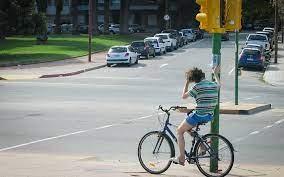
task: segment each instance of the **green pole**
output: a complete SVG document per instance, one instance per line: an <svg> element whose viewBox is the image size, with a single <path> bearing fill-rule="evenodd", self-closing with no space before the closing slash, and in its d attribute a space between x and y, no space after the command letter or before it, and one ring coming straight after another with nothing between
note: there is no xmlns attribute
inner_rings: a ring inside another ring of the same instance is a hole
<svg viewBox="0 0 284 177"><path fill-rule="evenodd" d="M236 30L235 35L235 42L236 46L234 47L236 47L235 60L235 105L238 105L238 58L239 42L239 34L238 30Z"/></svg>
<svg viewBox="0 0 284 177"><path fill-rule="evenodd" d="M221 51L220 53L221 47L221 34L219 33L213 33L213 38L212 42L213 46L212 45L213 62L213 66L219 65L220 67L221 61ZM214 118L212 122L211 123L211 133L218 134L219 134L219 117L220 99L220 91L219 89L218 98L218 103L214 111ZM218 168L218 160L215 158L211 158L210 161L210 171L213 172L217 172ZM211 145L215 152L218 152L218 143L217 139L211 139ZM219 78L220 77L220 73L218 73Z"/></svg>

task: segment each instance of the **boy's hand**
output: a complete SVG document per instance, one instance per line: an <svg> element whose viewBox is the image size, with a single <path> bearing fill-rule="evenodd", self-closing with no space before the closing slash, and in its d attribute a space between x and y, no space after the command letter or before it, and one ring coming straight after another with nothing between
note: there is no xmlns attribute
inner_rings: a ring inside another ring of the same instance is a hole
<svg viewBox="0 0 284 177"><path fill-rule="evenodd" d="M177 109L177 111L183 113L187 113L191 111L190 109L186 108L181 108Z"/></svg>

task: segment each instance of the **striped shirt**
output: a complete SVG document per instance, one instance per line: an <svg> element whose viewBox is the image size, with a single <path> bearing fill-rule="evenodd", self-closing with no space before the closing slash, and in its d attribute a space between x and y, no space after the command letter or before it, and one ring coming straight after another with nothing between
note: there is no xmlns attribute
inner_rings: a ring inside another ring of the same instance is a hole
<svg viewBox="0 0 284 177"><path fill-rule="evenodd" d="M202 115L207 114L212 114L213 116L214 110L218 102L218 87L217 83L208 81L209 80L203 80L198 83L195 84L188 92L188 94L195 98L197 106L196 107L196 111L195 109L196 114Z"/></svg>

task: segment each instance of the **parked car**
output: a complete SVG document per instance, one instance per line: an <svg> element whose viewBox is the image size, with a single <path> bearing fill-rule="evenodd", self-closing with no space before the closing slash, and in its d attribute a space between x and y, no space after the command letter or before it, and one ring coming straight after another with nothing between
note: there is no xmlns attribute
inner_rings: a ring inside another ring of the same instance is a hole
<svg viewBox="0 0 284 177"><path fill-rule="evenodd" d="M61 32L64 33L71 33L73 29L73 24L62 24L61 27Z"/></svg>
<svg viewBox="0 0 284 177"><path fill-rule="evenodd" d="M247 40L245 44L247 45L248 44L257 44L261 45L266 49L264 50L269 50L270 48L269 40L268 39L266 35L260 34L249 34L249 37L248 35Z"/></svg>
<svg viewBox="0 0 284 177"><path fill-rule="evenodd" d="M175 38L177 41L177 47L174 49L177 49L180 45L181 47L182 41L181 40L181 36L179 34L177 30L171 29L167 29L169 30L164 30L160 33L170 33L174 39Z"/></svg>
<svg viewBox="0 0 284 177"><path fill-rule="evenodd" d="M140 25L136 24L133 24L129 25L129 31L132 31L136 33L136 32L140 33L138 32L143 32L146 30Z"/></svg>
<svg viewBox="0 0 284 177"><path fill-rule="evenodd" d="M186 36L185 36L183 32L179 32L180 36L181 35L183 43L183 45L187 45L188 44L188 40Z"/></svg>
<svg viewBox="0 0 284 177"><path fill-rule="evenodd" d="M154 46L155 50L155 53L159 55L161 55L163 53L165 54L166 53L166 49L165 44L161 38L159 37L148 37L143 40L145 41L151 41Z"/></svg>
<svg viewBox="0 0 284 177"><path fill-rule="evenodd" d="M194 32L196 36L196 39L203 39L204 37L204 32L200 29L193 29Z"/></svg>
<svg viewBox="0 0 284 177"><path fill-rule="evenodd" d="M263 31L267 31L268 30L274 32L275 31L274 28L269 27L265 27L263 30Z"/></svg>
<svg viewBox="0 0 284 177"><path fill-rule="evenodd" d="M54 24L47 24L47 33L49 34L54 33L54 32L56 25Z"/></svg>
<svg viewBox="0 0 284 177"><path fill-rule="evenodd" d="M223 33L222 32L221 39L223 41L228 41L229 39L229 33L227 32Z"/></svg>
<svg viewBox="0 0 284 177"><path fill-rule="evenodd" d="M243 48L256 48L260 50L262 55L265 57L266 61L269 61L271 57L271 56L270 52L265 51L265 50L262 45L256 44L248 44Z"/></svg>
<svg viewBox="0 0 284 177"><path fill-rule="evenodd" d="M155 54L155 50L154 46L151 41L133 41L131 44L131 45L138 54L140 54L140 56L144 56L147 60L151 56L155 57L156 56Z"/></svg>
<svg viewBox="0 0 284 177"><path fill-rule="evenodd" d="M265 57L262 55L260 50L256 48L243 48L239 57L239 60L238 67L243 67L247 68L250 67L257 68L261 70L265 69L264 68L265 61Z"/></svg>
<svg viewBox="0 0 284 177"><path fill-rule="evenodd" d="M173 51L176 47L177 49L177 40L171 35L173 34L167 33L159 33L154 36L155 37L160 37L163 41L165 45L167 51Z"/></svg>
<svg viewBox="0 0 284 177"><path fill-rule="evenodd" d="M120 31L120 25L118 24L114 24L110 23L109 26L109 33L112 34L118 34ZM100 33L103 33L104 31L104 24L102 24L98 26L98 29Z"/></svg>
<svg viewBox="0 0 284 177"><path fill-rule="evenodd" d="M110 48L106 56L106 62L108 67L112 66L110 65L113 64L126 64L129 66L131 66L133 64L137 64L139 59L139 55L138 54L132 47L128 45L129 46L114 46Z"/></svg>
<svg viewBox="0 0 284 177"><path fill-rule="evenodd" d="M195 32L191 29L181 29L183 30L179 30L184 33L184 34L187 38L189 42L196 41L196 36Z"/></svg>
<svg viewBox="0 0 284 177"><path fill-rule="evenodd" d="M266 31L257 31L256 34L261 34L266 35L269 41L270 45L270 49L274 48L273 47L273 36L270 32Z"/></svg>

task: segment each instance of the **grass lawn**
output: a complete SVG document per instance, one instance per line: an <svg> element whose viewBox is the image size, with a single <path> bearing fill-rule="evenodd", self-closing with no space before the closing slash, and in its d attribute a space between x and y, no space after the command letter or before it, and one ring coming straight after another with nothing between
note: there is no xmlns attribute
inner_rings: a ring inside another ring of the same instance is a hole
<svg viewBox="0 0 284 177"><path fill-rule="evenodd" d="M34 36L20 36L8 37L4 40L0 41L0 66L6 66L37 63L44 62L60 60L75 57L86 55L88 54L88 35L80 35L76 36L70 35L50 35L48 40L46 44L42 45L36 45L36 40ZM112 46L117 45L122 45L129 44L131 41L143 39L146 36L133 34L131 35L102 35L93 37L92 42L92 52L98 51L107 50Z"/></svg>

